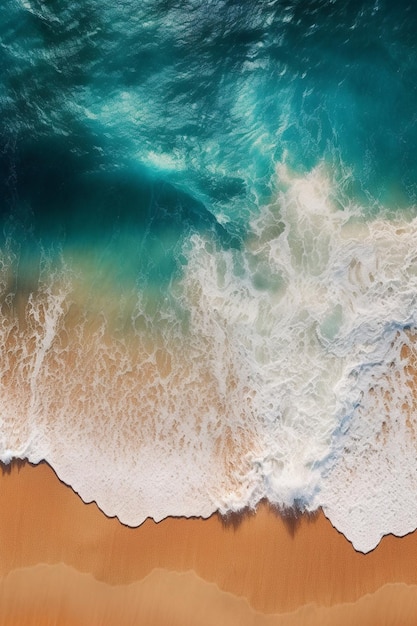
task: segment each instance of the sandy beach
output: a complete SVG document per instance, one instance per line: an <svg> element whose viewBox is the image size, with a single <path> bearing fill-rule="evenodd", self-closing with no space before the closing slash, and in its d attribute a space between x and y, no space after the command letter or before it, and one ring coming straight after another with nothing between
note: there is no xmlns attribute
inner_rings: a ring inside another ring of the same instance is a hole
<svg viewBox="0 0 417 626"><path fill-rule="evenodd" d="M212 624L254 626L312 626L318 624L409 625L417 623L417 532L402 538L385 536L376 550L366 555L357 552L320 512L313 516L282 516L263 503L255 513L248 513L225 520L216 514L208 519L168 518L157 524L150 519L138 528L125 527L116 518L108 519L94 503L85 504L73 490L61 482L46 462L36 466L16 462L2 468L0 502L2 513L0 517L0 624L10 626L57 624L61 626L80 625L146 624L150 626L207 626Z"/></svg>

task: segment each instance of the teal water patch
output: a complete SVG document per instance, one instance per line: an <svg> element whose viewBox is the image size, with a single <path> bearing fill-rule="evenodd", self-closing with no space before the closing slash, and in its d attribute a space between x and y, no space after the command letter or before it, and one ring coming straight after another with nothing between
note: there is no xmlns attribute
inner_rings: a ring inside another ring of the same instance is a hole
<svg viewBox="0 0 417 626"><path fill-rule="evenodd" d="M416 201L415 181L417 172L413 146L417 140L414 106L416 98L416 84L411 78L417 61L414 33L416 13L412 5L379 2L371 3L355 2L343 7L338 3L299 3L295 5L293 16L276 53L277 59L294 78L287 125L281 136L282 141L277 150L277 159L281 158L284 147L290 156L289 164L297 170L308 171L324 158L345 179L348 174L349 182L346 189L351 197L360 201L373 214L382 207L403 208ZM292 59L287 58L290 50Z"/></svg>
<svg viewBox="0 0 417 626"><path fill-rule="evenodd" d="M99 145L91 140L88 133L74 135L64 142L61 137L42 137L35 140L21 141L15 163L15 178L12 191L16 202L6 220L5 233L18 241L25 256L35 258L41 249L53 255L69 249L74 254L89 255L99 272L119 283L159 286L163 290L172 278L180 273L182 262L181 250L184 239L193 232L209 232L219 246L240 246L239 238L228 232L201 203L140 165L115 167L111 159L102 156ZM31 262L20 265L26 268Z"/></svg>
<svg viewBox="0 0 417 626"><path fill-rule="evenodd" d="M183 264L180 248L192 232L211 231L220 246L240 247L252 219L273 196L277 164L282 163L303 174L324 161L348 200L360 201L365 215L373 216L381 210L409 207L415 203L417 166L413 151L417 140L414 105L417 88L413 79L417 62L414 36L417 17L412 5L381 2L328 3L323 1L243 4L229 0L182 2L103 3L83 2L45 4L39 0L5 1L0 9L1 120L0 189L1 214L7 232L14 232L28 247L95 246L119 259L118 281L122 275L166 285ZM123 253L124 233L135 234L137 250Z"/></svg>

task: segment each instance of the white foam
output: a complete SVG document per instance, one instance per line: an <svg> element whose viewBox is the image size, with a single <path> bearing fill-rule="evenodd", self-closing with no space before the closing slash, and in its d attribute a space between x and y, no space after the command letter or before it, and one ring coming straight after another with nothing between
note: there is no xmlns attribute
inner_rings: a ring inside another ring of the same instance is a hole
<svg viewBox="0 0 417 626"><path fill-rule="evenodd" d="M359 403L352 412L349 427L339 441L340 452L335 463L331 465L323 483L319 501L334 525L350 539L356 549L365 552L372 550L379 542L383 535L390 533L403 536L417 527L417 505L415 497L417 485L417 462L416 383L410 368L416 366L416 334L399 330L391 341L385 342L385 352L377 362L364 363L356 372L358 384L363 390ZM409 346L408 354L404 353L404 346Z"/></svg>
<svg viewBox="0 0 417 626"><path fill-rule="evenodd" d="M319 168L305 177L293 177L283 166L278 173L283 187L275 203L265 209L254 224L255 235L245 253L246 272L243 279L237 279L233 267L233 253L209 254L203 241L195 241L193 262L189 265L189 280L199 282L208 316L215 309L221 326L240 348L241 359L249 368L250 385L254 392L251 406L257 419L257 433L262 452L251 456L252 472L248 478L253 496L263 495L281 506L296 504L312 509L322 505L333 522L359 549L367 551L373 548L384 533L406 534L417 525L417 513L415 505L404 510L404 503L413 498L415 445L413 411L401 409L406 399L412 407L410 382L403 370L408 361L398 357L404 344L411 344L405 328L416 324L415 302L416 296L415 259L417 221L398 218L396 222L379 219L364 221L359 207L345 206L343 211L331 200L335 193L323 168ZM390 393L389 413L397 426L386 430L385 445L372 443L381 429L381 417L368 395L377 381L383 393ZM356 467L354 481L351 475L351 467ZM257 273L264 284L257 285Z"/></svg>

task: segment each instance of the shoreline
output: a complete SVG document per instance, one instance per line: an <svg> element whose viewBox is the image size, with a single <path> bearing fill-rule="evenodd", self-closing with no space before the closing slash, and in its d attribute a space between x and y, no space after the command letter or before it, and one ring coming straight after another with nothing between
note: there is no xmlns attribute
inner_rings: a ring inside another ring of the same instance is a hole
<svg viewBox="0 0 417 626"><path fill-rule="evenodd" d="M35 465L22 461L13 461L9 466L2 466L0 497L0 541L2 557L0 561L0 591L4 599L0 615L12 607L14 594L10 590L10 576L32 580L34 568L44 565L46 578L58 565L91 577L93 587L99 584L126 589L132 585L147 586L149 577L158 579L157 586L197 586L202 598L212 593L214 584L219 605L230 604L227 614L237 612L242 600L247 603L246 612L263 615L277 624L284 615L304 610L303 623L309 624L315 612L324 624L336 606L351 604L369 608L381 595L380 589L387 585L394 585L390 593L414 597L412 605L417 607L417 531L403 537L385 536L375 550L365 555L356 551L344 536L333 527L322 511L312 515L282 515L263 502L256 511L232 515L226 518L217 513L208 518L167 518L159 522L148 519L139 527L131 528L104 514L95 503L85 504L75 492L58 478L52 468L45 462ZM58 595L76 604L77 595L70 599L72 582L68 589L62 584ZM155 592L155 612L159 602L159 593ZM254 623L264 623L253 617Z"/></svg>

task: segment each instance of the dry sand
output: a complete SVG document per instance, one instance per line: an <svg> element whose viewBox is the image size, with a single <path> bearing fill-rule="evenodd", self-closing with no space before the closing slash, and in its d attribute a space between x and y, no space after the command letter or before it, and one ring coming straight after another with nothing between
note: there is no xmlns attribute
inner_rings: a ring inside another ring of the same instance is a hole
<svg viewBox="0 0 417 626"><path fill-rule="evenodd" d="M401 538L385 537L376 550L367 555L355 552L349 542L335 530L323 515L282 518L265 504L257 512L225 520L216 515L207 520L169 518L157 524L148 519L140 528L131 529L104 515L94 503L87 505L68 487L60 482L49 466L14 463L1 476L0 503L0 625L15 626L37 625L198 626L271 626L382 625L415 626L417 620L417 533Z"/></svg>

